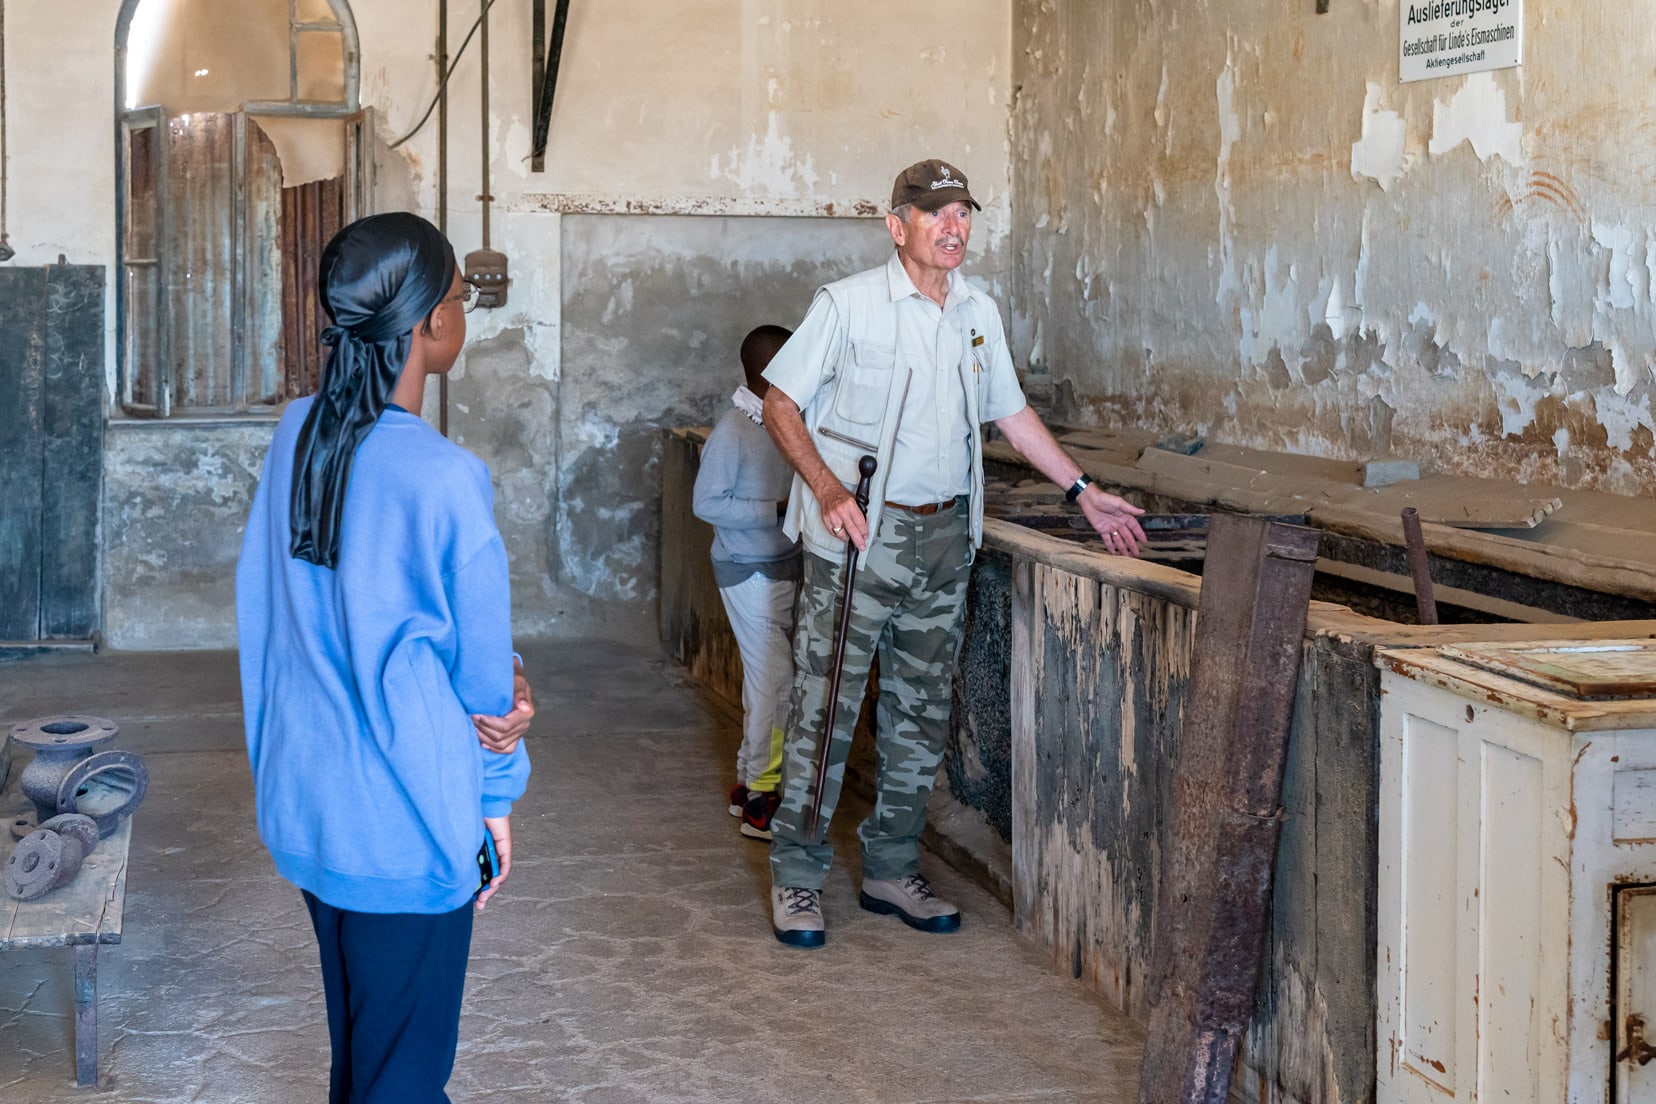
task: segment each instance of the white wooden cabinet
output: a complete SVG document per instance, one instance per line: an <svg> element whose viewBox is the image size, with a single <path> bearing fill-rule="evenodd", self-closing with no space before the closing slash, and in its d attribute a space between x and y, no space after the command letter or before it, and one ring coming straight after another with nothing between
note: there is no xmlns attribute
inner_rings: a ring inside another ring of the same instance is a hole
<svg viewBox="0 0 1656 1104"><path fill-rule="evenodd" d="M1656 1104L1656 1062L1638 1062L1656 1056L1656 642L1604 641L1593 643L1466 646L1382 652L1379 810L1377 1104L1559 1104ZM1641 1050L1640 1026L1652 1049Z"/></svg>

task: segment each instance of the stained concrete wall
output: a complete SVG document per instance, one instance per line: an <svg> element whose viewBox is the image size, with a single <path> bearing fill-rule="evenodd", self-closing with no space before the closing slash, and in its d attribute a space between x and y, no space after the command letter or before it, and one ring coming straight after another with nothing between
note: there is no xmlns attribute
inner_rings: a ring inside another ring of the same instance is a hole
<svg viewBox="0 0 1656 1104"><path fill-rule="evenodd" d="M710 426L729 408L729 397L743 380L737 352L745 333L762 323L796 326L818 286L844 274L883 263L892 245L885 225L872 219L592 215L563 219L563 331L557 426L560 450L571 459L559 471L554 578L585 595L622 602L653 626L656 560L661 518L661 427Z"/></svg>
<svg viewBox="0 0 1656 1104"><path fill-rule="evenodd" d="M967 0L917 34L895 32L886 7L868 0L710 0L680 7L637 0L572 5L544 172L531 172L530 0L497 0L491 17L490 116L481 117L479 44L474 40L450 84L448 228L461 255L483 244L480 141L487 132L493 197L488 244L509 254L514 282L506 308L469 315L471 342L451 381L451 433L491 464L497 483L497 513L513 557L516 617L525 636L589 630L628 633L649 621L654 583L652 534L610 511L611 479L643 428L679 417L706 420L718 396L699 375L659 380L660 321L637 310L614 319L601 360L604 387L627 402L591 403L585 350L574 389L595 420L563 412L564 306L599 290L565 294L564 221L571 215L635 216L705 216L717 221L773 218L775 234L703 234L700 261L686 253L688 239L663 246L685 272L699 270L696 312L707 335L730 334L752 319L751 300L788 269L787 242L812 250L795 261L859 254L898 168L922 156L947 156L967 170L985 207L974 242L973 278L1004 295L1010 271L1006 114L1011 92L1010 22L1006 0ZM207 647L232 640L229 579L246 505L270 430L256 418L231 425L132 425L117 411L113 305L106 321L106 394L111 412L103 517L105 638L118 647ZM76 262L108 265L115 286L114 33L123 0L86 0L71 21L49 5L7 5L8 229L20 263ZM434 93L435 0L358 0L352 5L361 44L361 102L375 111L378 208L438 212L435 123L392 150L423 114ZM449 49L458 49L477 6L450 4ZM843 244L821 252L822 232L789 230L797 220L830 219ZM589 548L586 559L560 560L564 547ZM626 262L642 275L650 264L642 252ZM604 525L622 537L607 547Z"/></svg>
<svg viewBox="0 0 1656 1104"><path fill-rule="evenodd" d="M227 422L184 430L114 423L105 437L104 562L103 633L112 646L156 650L233 645L234 562L271 433L264 424Z"/></svg>
<svg viewBox="0 0 1656 1104"><path fill-rule="evenodd" d="M1449 470L1647 495L1652 481L1653 264L1651 111L1639 75L1656 63L1656 30L1639 0L1564 6L1528 3L1522 69L1399 85L1397 2L1335 0L1322 16L1308 0L1243 0L1171 6L1139 0L1015 0L1012 159L1015 348L1053 373L1060 414L1088 422L1140 421L1244 444L1346 458L1400 454Z"/></svg>

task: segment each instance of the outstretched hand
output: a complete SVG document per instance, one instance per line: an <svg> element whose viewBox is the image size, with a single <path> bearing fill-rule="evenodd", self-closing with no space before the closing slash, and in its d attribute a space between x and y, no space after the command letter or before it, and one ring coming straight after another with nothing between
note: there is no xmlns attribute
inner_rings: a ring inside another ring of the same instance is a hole
<svg viewBox="0 0 1656 1104"><path fill-rule="evenodd" d="M1089 524L1099 533L1107 551L1118 555L1137 556L1146 537L1137 519L1144 511L1120 498L1103 491L1095 485L1089 485L1076 500Z"/></svg>

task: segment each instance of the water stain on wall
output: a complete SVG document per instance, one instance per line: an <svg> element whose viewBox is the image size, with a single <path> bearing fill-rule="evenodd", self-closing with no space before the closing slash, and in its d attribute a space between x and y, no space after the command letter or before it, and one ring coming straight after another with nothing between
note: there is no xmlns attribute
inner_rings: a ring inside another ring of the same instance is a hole
<svg viewBox="0 0 1656 1104"><path fill-rule="evenodd" d="M449 422L451 439L488 459L495 488L495 517L508 553L514 597L515 630L525 636L546 635L560 611L548 605L555 573L546 536L553 511L551 457L555 456L556 404L554 385L533 372L534 360L522 327L513 327L469 345L451 378Z"/></svg>
<svg viewBox="0 0 1656 1104"><path fill-rule="evenodd" d="M1656 167L1637 112L1616 111L1584 70L1641 69L1656 60L1656 43L1616 31L1635 11L1626 1L1579 13L1568 33L1527 36L1524 70L1397 84L1394 7L1349 4L1325 15L1259 0L1230 5L1200 2L1173 16L1162 6L1127 1L1019 0L1014 4L1013 229L1013 339L1061 385L1070 380L1083 419L1145 418L1237 443L1354 459L1384 448L1446 471L1650 494L1652 417L1647 399L1656 357L1656 232L1641 185Z"/></svg>
<svg viewBox="0 0 1656 1104"><path fill-rule="evenodd" d="M882 221L870 219L587 215L563 217L563 281L562 366L557 404L556 545L557 582L590 599L626 605L630 616L650 619L654 609L660 516L659 432L663 427L709 425L723 413L742 378L737 351L747 330L765 322L797 327L818 285L884 262L891 243Z"/></svg>
<svg viewBox="0 0 1656 1104"><path fill-rule="evenodd" d="M241 538L269 439L269 427L256 425L210 427L144 425L119 428L106 434L103 528L104 636L113 647L137 650L233 646L233 640L234 576Z"/></svg>

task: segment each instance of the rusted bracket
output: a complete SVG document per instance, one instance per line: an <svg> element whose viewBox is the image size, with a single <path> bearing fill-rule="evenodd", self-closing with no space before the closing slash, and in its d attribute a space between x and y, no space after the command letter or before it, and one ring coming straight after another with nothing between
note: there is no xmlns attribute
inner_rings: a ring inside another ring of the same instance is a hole
<svg viewBox="0 0 1656 1104"><path fill-rule="evenodd" d="M550 118L560 65L570 0L557 0L549 44L546 39L546 0L534 0L532 22L533 53L532 64L534 129L531 156L531 171L544 171L544 157L549 135Z"/></svg>
<svg viewBox="0 0 1656 1104"><path fill-rule="evenodd" d="M1280 795L1303 640L1320 533L1251 516L1213 515L1196 625L1191 678L1175 763L1171 822L1164 827L1161 853L1165 858L1157 891L1149 998L1152 1010L1138 1093L1141 1104L1227 1104L1238 1041L1250 1018L1266 924L1281 815Z"/></svg>

